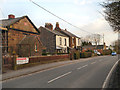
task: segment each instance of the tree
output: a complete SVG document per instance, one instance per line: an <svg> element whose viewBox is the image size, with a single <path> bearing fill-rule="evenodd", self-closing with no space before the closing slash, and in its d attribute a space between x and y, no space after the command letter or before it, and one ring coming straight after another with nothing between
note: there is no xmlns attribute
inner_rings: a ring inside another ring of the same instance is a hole
<svg viewBox="0 0 120 90"><path fill-rule="evenodd" d="M92 45L92 43L90 42L82 41L82 46L88 45Z"/></svg>
<svg viewBox="0 0 120 90"><path fill-rule="evenodd" d="M114 51L115 51L120 54L120 48L119 50L120 46L120 40L117 40L113 42L112 45L114 47Z"/></svg>
<svg viewBox="0 0 120 90"><path fill-rule="evenodd" d="M91 34L93 35L88 35L86 36L86 40L87 42L91 42L95 44L95 45L99 45L101 40L101 35L99 34Z"/></svg>
<svg viewBox="0 0 120 90"><path fill-rule="evenodd" d="M105 18L109 23L111 27L112 27L114 31L119 32L120 32L120 1L118 0L113 0L109 1L109 0L108 1L107 3L103 3L102 5L105 9L104 14L105 12Z"/></svg>

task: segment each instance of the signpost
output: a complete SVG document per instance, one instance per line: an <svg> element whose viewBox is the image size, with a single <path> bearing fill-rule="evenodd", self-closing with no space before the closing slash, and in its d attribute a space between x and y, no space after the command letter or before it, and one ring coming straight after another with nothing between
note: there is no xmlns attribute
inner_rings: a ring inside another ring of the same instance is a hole
<svg viewBox="0 0 120 90"><path fill-rule="evenodd" d="M24 64L29 63L29 58L25 57L19 57L18 59L17 57L16 64Z"/></svg>

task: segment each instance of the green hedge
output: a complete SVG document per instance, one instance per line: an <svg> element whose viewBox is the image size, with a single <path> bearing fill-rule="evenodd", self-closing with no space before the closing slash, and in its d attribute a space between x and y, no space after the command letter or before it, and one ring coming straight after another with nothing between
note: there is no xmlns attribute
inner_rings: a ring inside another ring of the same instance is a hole
<svg viewBox="0 0 120 90"><path fill-rule="evenodd" d="M103 53L101 54L106 55L110 55L112 52L112 50L103 50Z"/></svg>
<svg viewBox="0 0 120 90"><path fill-rule="evenodd" d="M72 55L74 55L74 59L85 58L92 57L92 52L85 52L79 53L81 52L77 51Z"/></svg>
<svg viewBox="0 0 120 90"><path fill-rule="evenodd" d="M80 54L80 58L85 58L92 57L92 53L90 52L83 52L81 53Z"/></svg>
<svg viewBox="0 0 120 90"><path fill-rule="evenodd" d="M67 54L69 53L57 53L57 55L62 55Z"/></svg>
<svg viewBox="0 0 120 90"><path fill-rule="evenodd" d="M80 57L80 52L78 51L77 50L74 54L74 59L79 59Z"/></svg>

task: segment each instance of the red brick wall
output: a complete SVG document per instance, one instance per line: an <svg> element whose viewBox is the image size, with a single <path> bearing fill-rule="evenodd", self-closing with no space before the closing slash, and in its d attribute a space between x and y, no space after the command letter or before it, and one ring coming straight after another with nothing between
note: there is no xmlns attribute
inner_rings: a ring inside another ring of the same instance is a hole
<svg viewBox="0 0 120 90"><path fill-rule="evenodd" d="M16 46L26 35L22 32L13 30L9 30L8 33L8 52L11 53L14 51L17 52L17 46ZM18 22L17 22L9 27L12 28L19 29L25 31L29 31L37 33L37 32L30 22L26 19L28 18L24 18L22 19ZM29 34L32 35L34 34Z"/></svg>
<svg viewBox="0 0 120 90"><path fill-rule="evenodd" d="M69 59L69 55L67 54L65 55L60 55L48 56L44 56L34 57L30 57L29 59L29 63L33 63L37 62L48 61L56 60L59 59L57 60L64 59Z"/></svg>

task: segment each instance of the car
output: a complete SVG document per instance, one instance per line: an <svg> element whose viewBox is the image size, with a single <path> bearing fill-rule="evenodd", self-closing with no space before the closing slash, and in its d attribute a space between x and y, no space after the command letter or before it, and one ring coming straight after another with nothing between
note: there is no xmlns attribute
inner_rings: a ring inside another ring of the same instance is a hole
<svg viewBox="0 0 120 90"><path fill-rule="evenodd" d="M97 55L100 56L102 54L99 52L97 52Z"/></svg>
<svg viewBox="0 0 120 90"><path fill-rule="evenodd" d="M98 55L99 56L102 54L96 50L94 50L94 53Z"/></svg>
<svg viewBox="0 0 120 90"><path fill-rule="evenodd" d="M116 56L118 54L116 52L112 52L111 54L112 56Z"/></svg>

